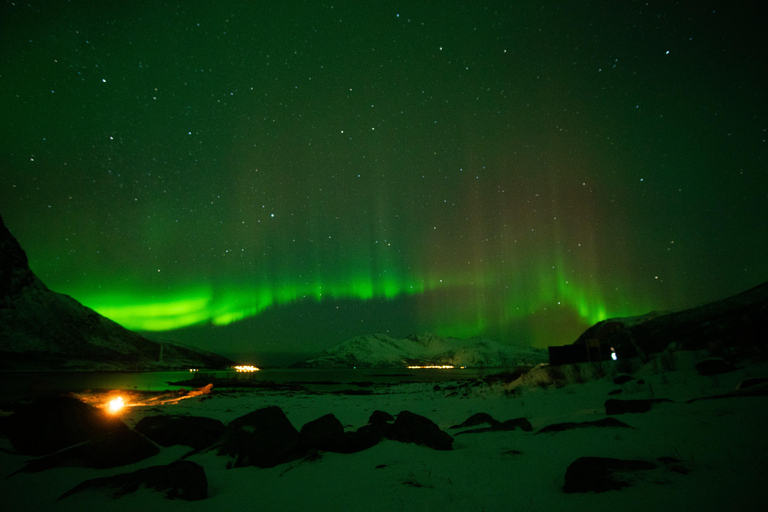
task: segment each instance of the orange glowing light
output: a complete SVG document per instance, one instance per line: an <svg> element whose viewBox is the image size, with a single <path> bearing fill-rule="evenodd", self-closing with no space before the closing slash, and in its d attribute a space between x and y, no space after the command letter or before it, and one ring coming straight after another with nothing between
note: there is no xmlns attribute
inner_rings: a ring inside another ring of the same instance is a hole
<svg viewBox="0 0 768 512"><path fill-rule="evenodd" d="M249 365L242 365L240 366L234 366L233 368L238 372L252 372L259 371L261 370L257 367Z"/></svg>
<svg viewBox="0 0 768 512"><path fill-rule="evenodd" d="M112 414L116 413L124 407L124 402L123 397L119 396L111 400L108 404L108 409Z"/></svg>
<svg viewBox="0 0 768 512"><path fill-rule="evenodd" d="M424 365L422 366L412 365L407 367L410 369L451 369L456 368L452 365Z"/></svg>

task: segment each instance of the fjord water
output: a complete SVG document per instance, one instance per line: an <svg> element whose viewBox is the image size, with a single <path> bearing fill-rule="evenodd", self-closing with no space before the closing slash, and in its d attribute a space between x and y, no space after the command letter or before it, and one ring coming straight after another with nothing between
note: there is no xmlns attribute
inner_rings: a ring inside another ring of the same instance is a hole
<svg viewBox="0 0 768 512"><path fill-rule="evenodd" d="M335 391L340 385L344 387L358 383L391 384L410 382L436 382L469 380L504 371L504 368L425 369L390 368L386 369L267 369L251 373L239 373L232 371L203 371L198 372L182 371L148 372L0 372L0 402L23 399L28 399L51 394L92 390L120 390L153 391L188 389L190 385L172 385L168 383L185 381L195 377L202 381L208 379L234 378L245 381L270 382L281 384L294 383L302 385L314 391Z"/></svg>

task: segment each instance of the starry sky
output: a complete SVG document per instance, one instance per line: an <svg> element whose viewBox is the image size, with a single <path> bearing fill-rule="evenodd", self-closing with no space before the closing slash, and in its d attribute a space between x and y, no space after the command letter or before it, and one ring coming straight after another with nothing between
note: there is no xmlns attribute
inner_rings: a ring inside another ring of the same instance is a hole
<svg viewBox="0 0 768 512"><path fill-rule="evenodd" d="M357 335L382 332L398 337L427 332L460 337L485 336L506 343L544 346L571 343L589 325L604 318L691 307L743 291L768 279L767 40L760 12L747 1L291 2L70 1L2 2L0 9L0 213L29 256L31 269L53 290L67 294L129 328L259 363L271 357L312 353Z"/></svg>

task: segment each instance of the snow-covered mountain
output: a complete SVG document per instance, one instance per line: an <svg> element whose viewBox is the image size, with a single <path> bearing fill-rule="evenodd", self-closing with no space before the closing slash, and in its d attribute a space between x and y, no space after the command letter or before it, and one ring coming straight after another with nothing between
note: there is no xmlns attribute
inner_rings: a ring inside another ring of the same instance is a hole
<svg viewBox="0 0 768 512"><path fill-rule="evenodd" d="M291 365L300 368L381 368L404 367L408 365L448 365L474 367L501 367L532 366L549 360L546 351L529 347L508 346L485 338L459 339L455 338L444 338L431 334L412 336L402 339L393 338L384 334L373 334L353 338L326 349L317 357Z"/></svg>
<svg viewBox="0 0 768 512"><path fill-rule="evenodd" d="M153 370L191 367L222 367L232 364L230 360L216 354L167 343L156 343L128 330L81 304L69 296L51 291L29 268L26 254L0 218L0 370Z"/></svg>

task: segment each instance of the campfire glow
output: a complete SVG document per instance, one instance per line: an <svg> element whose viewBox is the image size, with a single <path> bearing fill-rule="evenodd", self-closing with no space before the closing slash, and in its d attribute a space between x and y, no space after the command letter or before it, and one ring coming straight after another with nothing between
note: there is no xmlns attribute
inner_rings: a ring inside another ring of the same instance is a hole
<svg viewBox="0 0 768 512"><path fill-rule="evenodd" d="M132 390L114 390L103 393L96 392L72 393L74 397L85 403L105 409L114 415L126 407L144 407L175 404L183 400L208 395L212 392L213 383L202 387L190 390L183 390L155 392L139 392ZM115 396L119 392L121 396Z"/></svg>
<svg viewBox="0 0 768 512"><path fill-rule="evenodd" d="M110 413L116 413L124 407L124 401L122 397L118 396L109 402L107 407Z"/></svg>

